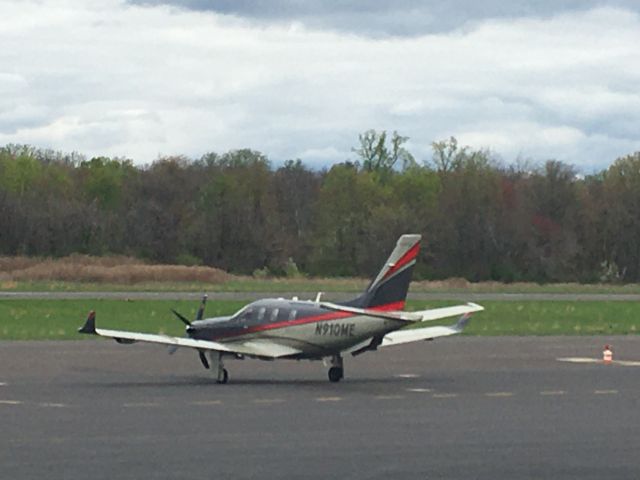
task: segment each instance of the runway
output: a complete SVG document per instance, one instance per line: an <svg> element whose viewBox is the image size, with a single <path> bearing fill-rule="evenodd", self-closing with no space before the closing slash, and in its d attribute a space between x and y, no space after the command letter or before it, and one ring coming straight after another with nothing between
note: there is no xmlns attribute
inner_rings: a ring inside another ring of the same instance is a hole
<svg viewBox="0 0 640 480"><path fill-rule="evenodd" d="M460 337L390 349L346 360L346 380L331 385L320 362L228 361L231 383L217 386L199 363L194 351L181 350L171 357L160 347L141 345L122 346L106 341L50 342L0 342L0 462L3 478L129 479L210 478L258 479L375 478L574 479L637 478L640 466L637 448L640 435L640 368L632 362L640 359L640 336L621 337L550 337L502 338ZM616 359L631 361L627 366L560 362L557 358L597 358L604 343L612 343Z"/></svg>

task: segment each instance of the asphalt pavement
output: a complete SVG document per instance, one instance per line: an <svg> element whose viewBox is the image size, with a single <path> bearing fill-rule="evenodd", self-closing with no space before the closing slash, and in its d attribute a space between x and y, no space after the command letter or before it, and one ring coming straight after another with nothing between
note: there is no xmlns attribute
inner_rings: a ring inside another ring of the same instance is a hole
<svg viewBox="0 0 640 480"><path fill-rule="evenodd" d="M105 340L54 342L0 342L0 477L10 479L139 479L214 478L259 479L379 478L568 479L639 478L640 409L640 336L622 337L582 337L502 338L460 337L393 348L345 360L346 378L336 385L326 381L326 369L320 362L266 361L228 361L231 380L228 385L216 385L193 351L181 350L170 357L162 347L146 345L121 345ZM627 365L595 363L605 342L614 345L614 360L628 360ZM571 363L557 358L593 359L593 363Z"/></svg>

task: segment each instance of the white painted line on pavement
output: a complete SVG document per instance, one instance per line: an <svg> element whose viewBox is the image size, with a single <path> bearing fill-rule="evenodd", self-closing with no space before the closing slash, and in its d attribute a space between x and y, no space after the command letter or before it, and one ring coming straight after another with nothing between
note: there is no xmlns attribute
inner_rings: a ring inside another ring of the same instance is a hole
<svg viewBox="0 0 640 480"><path fill-rule="evenodd" d="M380 400L392 400L405 398L405 396L401 395L378 395L373 398Z"/></svg>
<svg viewBox="0 0 640 480"><path fill-rule="evenodd" d="M125 403L124 402L123 407L130 408L139 408L152 407L156 407L160 405L158 403L148 402L141 402L137 403L133 402L135 403Z"/></svg>
<svg viewBox="0 0 640 480"><path fill-rule="evenodd" d="M624 366L640 366L640 361L631 361L613 360L612 363Z"/></svg>
<svg viewBox="0 0 640 480"><path fill-rule="evenodd" d="M394 377L399 378L419 378L420 376L421 375L408 373L406 374L398 374L394 375Z"/></svg>
<svg viewBox="0 0 640 480"><path fill-rule="evenodd" d="M604 364L602 359L598 358L574 357L565 357L563 358L557 358L556 360L561 362L589 364ZM640 367L640 361L614 360L609 363L612 365L631 366Z"/></svg>
<svg viewBox="0 0 640 480"><path fill-rule="evenodd" d="M201 406L218 405L224 403L220 400L207 400L205 401L195 401L191 402L191 405Z"/></svg>
<svg viewBox="0 0 640 480"><path fill-rule="evenodd" d="M46 402L44 403L40 403L39 406L44 407L59 408L63 408L67 407L67 405L62 403L50 403Z"/></svg>
<svg viewBox="0 0 640 480"><path fill-rule="evenodd" d="M566 391L562 390L545 390L547 391L542 391L541 390L540 395L545 396L556 396L565 395L566 393Z"/></svg>
<svg viewBox="0 0 640 480"><path fill-rule="evenodd" d="M405 390L409 392L420 393L428 393L432 391L432 389L424 388L410 388Z"/></svg>
<svg viewBox="0 0 640 480"><path fill-rule="evenodd" d="M315 401L322 402L334 402L341 401L342 399L342 397L319 397L315 399Z"/></svg>
<svg viewBox="0 0 640 480"><path fill-rule="evenodd" d="M582 357L564 357L562 358L557 358L556 360L561 362L576 363L602 363L601 359L588 358Z"/></svg>
<svg viewBox="0 0 640 480"><path fill-rule="evenodd" d="M618 390L617 390L611 389L613 390L595 390L594 393L596 395L614 395L619 393Z"/></svg>
<svg viewBox="0 0 640 480"><path fill-rule="evenodd" d="M21 401L13 400L0 400L0 405L18 405L23 403Z"/></svg>
<svg viewBox="0 0 640 480"><path fill-rule="evenodd" d="M512 397L514 394L511 392L491 392L483 394L488 397Z"/></svg>
<svg viewBox="0 0 640 480"><path fill-rule="evenodd" d="M444 393L440 394L434 394L433 393L432 398L454 398L458 396L458 394L452 393Z"/></svg>
<svg viewBox="0 0 640 480"><path fill-rule="evenodd" d="M282 403L286 400L279 398L275 398L271 399L257 399L253 400L253 403L264 404Z"/></svg>

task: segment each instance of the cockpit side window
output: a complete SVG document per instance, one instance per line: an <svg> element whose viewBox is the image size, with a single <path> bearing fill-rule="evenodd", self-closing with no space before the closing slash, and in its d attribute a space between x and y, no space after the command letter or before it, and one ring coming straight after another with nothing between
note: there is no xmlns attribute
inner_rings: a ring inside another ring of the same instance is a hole
<svg viewBox="0 0 640 480"><path fill-rule="evenodd" d="M279 311L277 320L280 321L287 321L289 318L289 314L290 312L291 311L286 308L280 308Z"/></svg>
<svg viewBox="0 0 640 480"><path fill-rule="evenodd" d="M279 310L280 309L276 308L271 311L270 316L269 318L270 322L275 322L277 319Z"/></svg>
<svg viewBox="0 0 640 480"><path fill-rule="evenodd" d="M261 307L258 311L258 313L257 320L260 322L264 320L266 309L265 307Z"/></svg>
<svg viewBox="0 0 640 480"><path fill-rule="evenodd" d="M297 310L294 309L289 312L289 320L295 320L297 315Z"/></svg>

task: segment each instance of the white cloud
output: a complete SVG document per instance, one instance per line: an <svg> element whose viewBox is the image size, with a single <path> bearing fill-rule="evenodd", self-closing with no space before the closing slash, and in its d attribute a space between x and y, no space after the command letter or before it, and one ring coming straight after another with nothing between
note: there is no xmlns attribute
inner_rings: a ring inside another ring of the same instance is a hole
<svg viewBox="0 0 640 480"><path fill-rule="evenodd" d="M557 158L589 168L606 166L617 156L640 148L640 95L636 92L640 79L640 17L629 10L605 8L541 18L485 20L463 30L413 37L373 39L345 33L309 29L298 23L261 25L213 12L196 12L164 6L133 6L117 0L79 2L46 0L39 2L0 2L0 98L0 144L21 142L94 155L126 156L147 163L161 154L201 155L206 152L248 147L262 151L275 161L299 157L319 166L346 159L360 132L370 128L394 130L409 136L415 156L428 155L430 142L453 135L476 147L489 147L508 160L520 155L538 159Z"/></svg>

